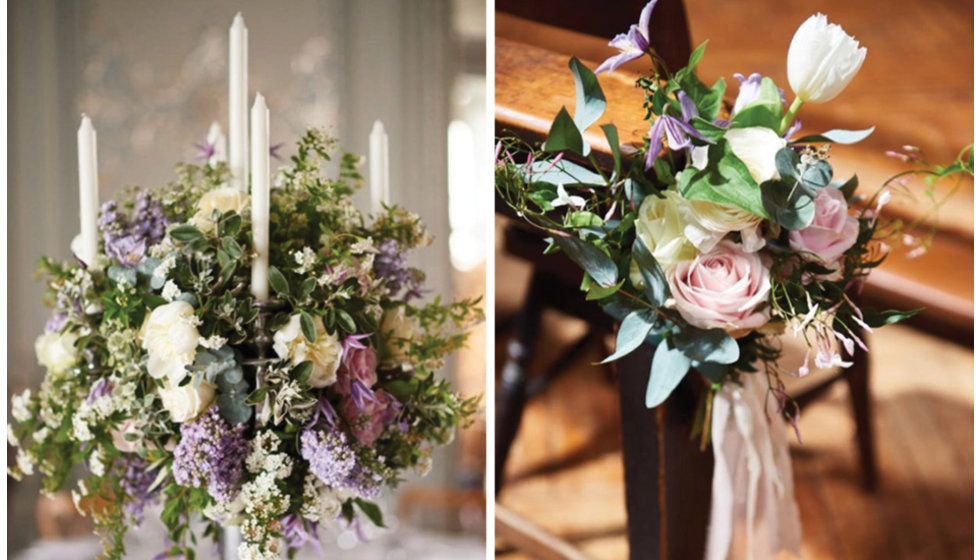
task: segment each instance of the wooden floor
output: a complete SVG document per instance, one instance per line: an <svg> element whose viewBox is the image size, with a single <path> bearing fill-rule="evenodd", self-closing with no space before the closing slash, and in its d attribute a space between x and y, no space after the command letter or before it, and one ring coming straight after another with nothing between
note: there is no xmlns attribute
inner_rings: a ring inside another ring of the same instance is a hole
<svg viewBox="0 0 980 560"><path fill-rule="evenodd" d="M804 442L792 444L796 490L804 527L803 558L810 560L835 559L963 559L973 557L973 351L899 325L881 330L872 337L872 379L882 485L874 495L861 491L846 389L842 385L806 410L800 425ZM621 559L627 555L620 447L618 401L614 376L591 364L601 359L606 350L598 343L544 393L529 404L513 449L500 499L501 503L553 533L562 536L596 559ZM584 332L584 325L553 313L545 316L534 370L549 362ZM497 254L498 318L516 307L526 272L521 264ZM526 558L498 542L498 559L514 560ZM800 350L790 346L787 361L800 360ZM499 337L497 363L501 363L506 337Z"/></svg>

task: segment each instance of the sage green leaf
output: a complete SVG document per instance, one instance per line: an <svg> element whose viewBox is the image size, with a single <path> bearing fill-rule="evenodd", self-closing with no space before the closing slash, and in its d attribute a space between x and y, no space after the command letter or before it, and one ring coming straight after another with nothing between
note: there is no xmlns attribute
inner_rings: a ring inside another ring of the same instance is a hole
<svg viewBox="0 0 980 560"><path fill-rule="evenodd" d="M300 311L300 326L305 338L311 343L316 342L317 335L313 318L305 311Z"/></svg>
<svg viewBox="0 0 980 560"><path fill-rule="evenodd" d="M648 334L654 325L652 315L647 311L634 311L626 316L621 323L617 333L616 344L616 348L613 354L604 359L601 363L605 364L619 359L635 350L637 348L642 345Z"/></svg>
<svg viewBox="0 0 980 560"><path fill-rule="evenodd" d="M776 168L779 175L783 182L792 183L800 180L800 158L796 151L790 148L783 148L776 152L775 160Z"/></svg>
<svg viewBox="0 0 980 560"><path fill-rule="evenodd" d="M556 163L552 160L538 161L533 162L531 167L532 171L527 177L528 183L542 182L554 185L580 184L587 185L604 186L605 182L600 175L582 166L568 160L562 159ZM555 194L552 190L552 199Z"/></svg>
<svg viewBox="0 0 980 560"><path fill-rule="evenodd" d="M691 360L680 350L669 346L666 338L659 343L652 360L646 394L646 407L653 408L660 405L667 399L689 370L691 365Z"/></svg>
<svg viewBox="0 0 980 560"><path fill-rule="evenodd" d="M826 187L831 182L833 174L830 164L825 161L819 161L814 164L806 166L803 171L800 178L801 183L811 194L815 194L816 190Z"/></svg>
<svg viewBox="0 0 980 560"><path fill-rule="evenodd" d="M712 362L722 364L731 364L737 361L740 353L738 345L734 338L720 328L715 328L707 330L689 327L680 330L673 338L675 346L694 362Z"/></svg>
<svg viewBox="0 0 980 560"><path fill-rule="evenodd" d="M547 152L553 152L570 151L580 155L584 155L584 142L580 131L566 109L562 107L553 122L543 148Z"/></svg>
<svg viewBox="0 0 980 560"><path fill-rule="evenodd" d="M619 142L618 129L612 124L600 125L608 141L614 160L614 165L612 179L614 181L620 177L621 169L621 152Z"/></svg>
<svg viewBox="0 0 980 560"><path fill-rule="evenodd" d="M835 129L816 135L807 136L790 141L794 144L807 143L824 143L828 142L847 145L856 143L863 140L875 131L875 127L860 130L853 130Z"/></svg>
<svg viewBox="0 0 980 560"><path fill-rule="evenodd" d="M660 266L641 239L635 238L632 249L632 255L640 270L644 281L644 293L649 303L657 307L662 306L670 293L665 276Z"/></svg>
<svg viewBox="0 0 980 560"><path fill-rule="evenodd" d="M569 66L572 72L575 83L576 98L574 122L580 131L584 133L586 129L597 121L605 111L606 105L606 100L595 74L576 58L572 57L569 62Z"/></svg>
<svg viewBox="0 0 980 560"><path fill-rule="evenodd" d="M236 240L229 236L225 236L221 242L221 246L224 251L228 253L228 255L235 259L242 258L243 250L239 243Z"/></svg>
<svg viewBox="0 0 980 560"><path fill-rule="evenodd" d="M269 282L273 289L279 294L283 296L289 296L290 292L288 282L282 273L275 267L270 267L269 272Z"/></svg>
<svg viewBox="0 0 980 560"><path fill-rule="evenodd" d="M601 286L612 286L616 284L618 276L617 266L607 254L594 245L577 237L554 236L554 242L596 282Z"/></svg>
<svg viewBox="0 0 980 560"><path fill-rule="evenodd" d="M184 243L188 243L202 238L203 234L196 228L194 226L185 224L185 225L176 226L169 231L169 235L176 240Z"/></svg>
<svg viewBox="0 0 980 560"><path fill-rule="evenodd" d="M764 182L760 187L764 208L782 226L790 230L800 230L810 225L815 217L815 205L812 198L805 189L795 184L789 184L776 180Z"/></svg>

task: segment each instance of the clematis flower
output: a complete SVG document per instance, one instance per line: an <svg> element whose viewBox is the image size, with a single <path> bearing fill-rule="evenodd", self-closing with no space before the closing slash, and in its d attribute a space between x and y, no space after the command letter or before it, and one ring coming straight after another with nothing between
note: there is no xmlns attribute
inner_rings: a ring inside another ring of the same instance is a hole
<svg viewBox="0 0 980 560"><path fill-rule="evenodd" d="M800 102L821 103L829 101L838 95L850 82L861 67L865 58L867 48L859 47L858 41L848 34L838 24L830 24L824 14L817 13L805 21L798 29L790 45L787 58L788 79L792 88Z"/></svg>
<svg viewBox="0 0 980 560"><path fill-rule="evenodd" d="M644 6L638 23L631 26L628 32L619 34L608 44L621 52L605 60L596 70L596 74L606 71L613 72L621 65L641 57L647 52L650 44L649 27L651 14L658 0L652 0Z"/></svg>
<svg viewBox="0 0 980 560"><path fill-rule="evenodd" d="M666 113L667 105L650 130L650 147L646 159L646 169L652 168L658 158L662 139L666 135L668 146L672 150L678 150L686 148L694 148L691 138L696 138L704 142L713 143L688 123L693 118L699 115L696 106L684 91L678 91L677 98L681 107L682 117L678 118Z"/></svg>
<svg viewBox="0 0 980 560"><path fill-rule="evenodd" d="M758 73L753 73L747 78L739 73L733 74L740 84L740 88L732 109L731 114L736 115L743 109L757 100L761 92L761 87L762 75Z"/></svg>

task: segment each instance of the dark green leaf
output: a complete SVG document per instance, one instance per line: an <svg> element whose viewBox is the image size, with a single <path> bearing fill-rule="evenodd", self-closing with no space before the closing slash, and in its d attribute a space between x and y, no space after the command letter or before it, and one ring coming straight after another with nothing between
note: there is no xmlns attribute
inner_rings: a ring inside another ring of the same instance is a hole
<svg viewBox="0 0 980 560"><path fill-rule="evenodd" d="M316 277L310 277L303 281L300 287L299 294L299 299L304 299L308 298L316 287Z"/></svg>
<svg viewBox="0 0 980 560"><path fill-rule="evenodd" d="M566 225L572 228L601 228L604 224L602 218L592 212L582 211L575 211L567 214L566 220Z"/></svg>
<svg viewBox="0 0 980 560"><path fill-rule="evenodd" d="M625 280L622 280L613 286L605 287L601 286L590 281L588 291L586 298L587 301L601 300L614 294L623 286Z"/></svg>
<svg viewBox="0 0 980 560"><path fill-rule="evenodd" d="M378 527L385 527L383 520L381 509L377 505L372 502L366 501L360 498L355 498L354 502L365 515L370 519L372 523Z"/></svg>
<svg viewBox="0 0 980 560"><path fill-rule="evenodd" d="M708 162L704 170L700 170L690 167L684 170L678 177L678 189L686 199L703 200L736 206L761 217L769 218L762 203L759 188L744 163L735 156L726 140L722 139L708 148Z"/></svg>
<svg viewBox="0 0 980 560"><path fill-rule="evenodd" d="M724 330L717 328L707 330L691 327L683 328L672 338L675 346L694 362L712 362L722 364L731 364L737 361L739 356L739 348L737 342Z"/></svg>
<svg viewBox="0 0 980 560"><path fill-rule="evenodd" d="M617 333L616 342L616 348L613 354L602 361L603 364L611 362L623 357L642 345L648 334L653 327L653 319L648 311L634 311L625 317L621 324Z"/></svg>
<svg viewBox="0 0 980 560"><path fill-rule="evenodd" d="M306 311L300 311L300 326L305 338L311 343L316 342L317 334L313 319Z"/></svg>
<svg viewBox="0 0 980 560"><path fill-rule="evenodd" d="M230 236L234 237L241 231L242 220L241 216L236 213L232 213L221 220L219 224L219 231L221 235Z"/></svg>
<svg viewBox="0 0 980 560"><path fill-rule="evenodd" d="M800 157L792 148L783 148L776 152L775 160L776 168L781 180L787 183L798 181L800 177Z"/></svg>
<svg viewBox="0 0 980 560"><path fill-rule="evenodd" d="M699 372L714 383L719 383L724 377L729 370L729 366L713 362L706 362L702 363L698 362L692 362L692 366Z"/></svg>
<svg viewBox="0 0 980 560"><path fill-rule="evenodd" d="M925 308L919 308L907 311L893 310L878 311L871 309L863 309L862 312L864 321L869 327L876 328L887 325L894 324L917 315L922 312Z"/></svg>
<svg viewBox="0 0 980 560"><path fill-rule="evenodd" d="M844 183L837 187L841 192L844 196L846 200L852 199L858 186L858 178L856 174L849 179Z"/></svg>
<svg viewBox="0 0 980 560"><path fill-rule="evenodd" d="M279 294L283 296L289 296L290 291L288 282L281 272L275 267L270 267L269 272L269 282L273 289Z"/></svg>
<svg viewBox="0 0 980 560"><path fill-rule="evenodd" d="M644 292L649 302L658 308L663 305L670 293L665 276L660 266L641 239L635 238L632 249L632 256L640 269L644 282Z"/></svg>
<svg viewBox="0 0 980 560"><path fill-rule="evenodd" d="M652 361L646 395L646 407L653 408L664 402L670 395L690 369L691 361L684 353L677 349L669 347L668 341L664 338L657 348Z"/></svg>
<svg viewBox="0 0 980 560"><path fill-rule="evenodd" d="M543 148L547 152L559 152L567 150L584 156L584 142L581 133L572 118L563 106L553 122Z"/></svg>
<svg viewBox="0 0 980 560"><path fill-rule="evenodd" d="M184 243L188 243L202 238L203 234L196 228L190 225L184 224L173 228L169 231L169 235L176 240Z"/></svg>
<svg viewBox="0 0 980 560"><path fill-rule="evenodd" d="M598 120L606 109L606 100L596 77L592 70L585 66L577 58L572 57L569 62L569 66L572 72L575 83L576 98L574 122L580 131L584 133L586 129Z"/></svg>
<svg viewBox="0 0 980 560"><path fill-rule="evenodd" d="M344 330L349 333L353 333L357 330L356 323L348 312L342 309L337 309L336 318L337 321Z"/></svg>
<svg viewBox="0 0 980 560"><path fill-rule="evenodd" d="M222 239L221 244L222 249L228 253L231 257L236 259L241 258L243 251L241 246L231 236L227 236Z"/></svg>
<svg viewBox="0 0 980 560"><path fill-rule="evenodd" d="M255 405L263 403L265 398L268 393L270 389L267 385L258 389L251 393L246 400L247 404Z"/></svg>
<svg viewBox="0 0 980 560"><path fill-rule="evenodd" d="M302 362L292 370L291 377L304 386L309 380L312 375L314 367L313 362L308 360Z"/></svg>
<svg viewBox="0 0 980 560"><path fill-rule="evenodd" d="M613 176L613 181L618 180L621 172L621 153L619 143L619 138L617 128L612 124L600 125L603 131L609 144L614 161Z"/></svg>
<svg viewBox="0 0 980 560"><path fill-rule="evenodd" d="M588 242L575 237L556 236L553 241L577 264L601 286L612 286L616 284L618 276L618 269L610 257L600 249Z"/></svg>

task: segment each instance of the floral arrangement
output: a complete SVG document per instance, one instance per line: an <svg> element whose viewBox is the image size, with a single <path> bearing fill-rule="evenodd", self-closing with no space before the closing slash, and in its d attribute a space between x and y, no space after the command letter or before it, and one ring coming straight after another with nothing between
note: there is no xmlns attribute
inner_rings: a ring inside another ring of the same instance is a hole
<svg viewBox="0 0 980 560"><path fill-rule="evenodd" d="M91 514L104 537L106 557L121 558L126 528L140 522L148 505L160 502L170 544L160 557L194 558L197 539L191 521L200 513L207 525L202 535L216 538L221 525L241 526L240 559L278 558L308 542L318 546L317 526L336 523L384 525L380 508L373 502L383 486L396 486L406 470L428 471L433 446L447 443L477 408L476 398L463 398L435 376L447 355L465 344L467 328L483 317L477 301L416 303L423 291L424 274L406 263L409 252L432 241L418 217L394 205L366 218L354 206L350 196L361 184L357 156L341 151L326 134L311 129L300 141L291 166L280 169L271 192L269 278L275 299L260 306L248 289L253 251L249 194L228 185L229 167L210 149L204 165L178 165L178 180L160 189L128 189L119 199L103 204L98 222L103 250L95 262L60 263L44 258L49 300L55 311L35 346L39 361L48 371L39 389L13 397L9 441L19 448L13 477L41 472L45 492L55 492L71 482L79 464L87 468L72 494L80 512ZM337 175L326 177L325 165L332 160ZM263 342L270 354L258 355Z"/></svg>
<svg viewBox="0 0 980 560"><path fill-rule="evenodd" d="M856 346L865 349L862 332L907 318L917 311L878 311L862 306L856 297L869 273L886 258L887 242L903 232L900 224L886 220L880 213L897 184L886 184L869 197L857 194L858 179L833 180L829 144L850 144L866 138L873 130L832 130L819 135L797 136L802 124L797 114L805 104L830 102L847 86L862 65L867 50L821 13L811 17L797 30L788 51L788 82L796 98L788 105L782 89L769 76L734 74L741 84L732 105L725 102L725 79L706 85L695 73L707 44L695 48L687 65L673 73L650 46L650 22L656 0L645 5L638 23L609 43L620 52L599 65L596 72L611 72L624 63L648 55L654 71L635 82L644 95L643 110L650 125L647 142L626 153L614 123L600 126L610 149L601 163L583 134L602 117L607 102L595 74L575 57L569 62L577 90L574 116L563 107L554 119L544 144L537 147L515 138L501 138L497 146L496 187L500 196L520 217L549 234L547 252L561 250L584 270L583 292L621 322L611 362L647 343L656 346L646 396L646 406L656 407L667 398L690 369L701 373L709 390L702 412L704 444L708 443L712 397L729 381L740 385L761 362L768 390L791 422L797 413L783 390L777 360L782 352L774 336L790 329L811 348L796 375L807 374L811 360L817 367L848 366ZM934 178L973 173L972 145L952 165L916 170ZM923 163L913 148L901 157Z"/></svg>

